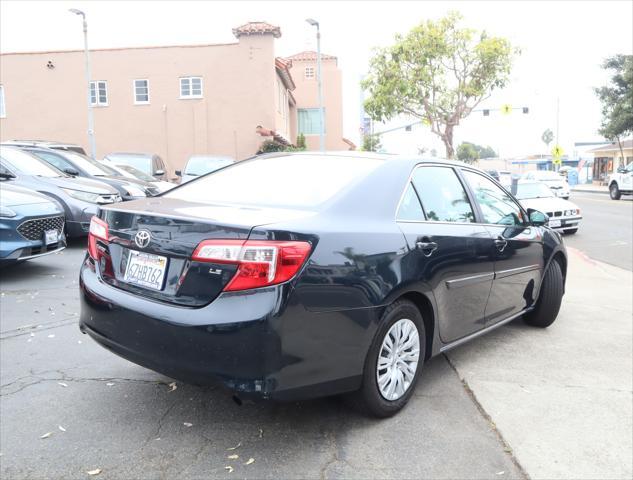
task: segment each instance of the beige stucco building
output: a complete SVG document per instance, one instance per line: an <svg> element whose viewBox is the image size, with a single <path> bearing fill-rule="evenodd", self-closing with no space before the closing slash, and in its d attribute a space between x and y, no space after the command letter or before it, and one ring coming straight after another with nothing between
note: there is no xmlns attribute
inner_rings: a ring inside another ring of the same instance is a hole
<svg viewBox="0 0 633 480"><path fill-rule="evenodd" d="M239 160L255 154L267 134L283 142L296 143L299 108L314 108L311 84L302 79L295 84L296 68L291 60L277 57L275 53L275 39L281 36L280 28L263 22L252 22L233 29L237 42L227 44L150 47L91 50L92 98L98 159L113 151L157 153L165 159L171 171L182 168L190 155L197 154L229 155ZM87 90L84 78L84 53L79 51L9 53L0 55L0 140L23 139L53 140L80 144L87 150ZM341 148L342 124L340 71L328 66L323 89L333 98L326 103L328 148ZM308 144L312 146L314 141L309 137Z"/></svg>
<svg viewBox="0 0 633 480"><path fill-rule="evenodd" d="M593 170L593 179L594 183L606 183L610 174L614 172L620 167L624 167L633 161L633 139L622 140L619 144L615 142L598 147L588 151L594 155Z"/></svg>

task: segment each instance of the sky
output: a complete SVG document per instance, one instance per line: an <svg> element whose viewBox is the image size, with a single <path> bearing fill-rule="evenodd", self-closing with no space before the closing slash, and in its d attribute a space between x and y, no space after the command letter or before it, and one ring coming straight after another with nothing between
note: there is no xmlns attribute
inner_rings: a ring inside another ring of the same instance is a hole
<svg viewBox="0 0 633 480"><path fill-rule="evenodd" d="M286 56L308 49L316 49L315 32L304 20L311 17L320 21L323 52L337 56L343 75L344 135L359 143L361 91L358 82L367 71L373 48L391 45L397 33L405 34L420 21L440 18L452 9L461 13L463 26L487 31L489 35L504 36L522 51L515 61L509 84L502 90L497 91L480 107L494 109L506 104L530 109L526 116L518 110L507 116L493 111L488 118L475 111L455 131L455 145L464 140L491 146L505 157L548 152L539 137L547 127L558 133L559 143L566 153L573 154L575 142L601 141L597 132L601 119L600 104L592 89L608 82L608 74L599 67L607 56L633 53L633 1L473 1L451 2L414 1L172 1L28 1L0 0L0 52L31 51L82 48L81 20L67 10L78 7L88 15L90 48L235 42L231 29L249 21L264 21L280 26L283 35L276 43L277 55ZM425 127L419 126L410 132L400 131L383 135L382 143L387 150L399 153L417 153L418 148L434 149L443 154L442 142ZM375 132L407 124L409 119L397 118L385 125L374 125Z"/></svg>

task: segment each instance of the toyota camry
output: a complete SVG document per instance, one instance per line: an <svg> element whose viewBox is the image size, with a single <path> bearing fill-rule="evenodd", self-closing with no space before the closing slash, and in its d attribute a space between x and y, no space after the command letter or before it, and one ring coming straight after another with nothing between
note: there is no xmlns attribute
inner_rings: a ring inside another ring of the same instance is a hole
<svg viewBox="0 0 633 480"><path fill-rule="evenodd" d="M345 393L357 405L375 416L390 416L407 404L425 362L432 357L520 317L531 326L548 327L556 319L564 291L568 258L560 234L547 227L548 216L536 210L525 210L510 193L481 171L461 163L369 154L276 153L238 162L155 197L102 207L90 226L88 252L79 274L82 301L80 329L115 354L175 379L200 384L221 382L239 397L251 396L276 400L291 400Z"/></svg>

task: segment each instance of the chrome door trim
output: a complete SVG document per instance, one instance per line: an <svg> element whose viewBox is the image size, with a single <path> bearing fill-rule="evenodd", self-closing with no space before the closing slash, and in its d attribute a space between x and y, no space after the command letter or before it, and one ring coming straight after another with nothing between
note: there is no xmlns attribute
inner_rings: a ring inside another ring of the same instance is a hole
<svg viewBox="0 0 633 480"><path fill-rule="evenodd" d="M540 270L541 266L537 264L533 264L535 265L530 265L511 269L503 270L495 272L495 279L505 278L510 276L529 272L535 270Z"/></svg>
<svg viewBox="0 0 633 480"><path fill-rule="evenodd" d="M495 276L494 272L487 272L489 273L480 274L461 278L452 280L448 280L445 282L447 289L454 289L463 287L471 285L482 282L489 281L493 280Z"/></svg>

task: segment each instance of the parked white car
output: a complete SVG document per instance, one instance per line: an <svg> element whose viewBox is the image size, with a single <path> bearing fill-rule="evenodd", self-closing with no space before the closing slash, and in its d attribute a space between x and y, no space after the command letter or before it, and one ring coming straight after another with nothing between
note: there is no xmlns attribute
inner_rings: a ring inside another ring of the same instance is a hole
<svg viewBox="0 0 633 480"><path fill-rule="evenodd" d="M233 158L225 156L195 155L188 159L187 163L183 171L176 170L176 175L181 177L181 183L185 183L198 177L212 172L236 162Z"/></svg>
<svg viewBox="0 0 633 480"><path fill-rule="evenodd" d="M141 171L130 165L122 164L117 165L110 161L101 161L111 169L117 172L122 177L138 179L149 182L157 188L160 194L175 187L176 184L162 180L159 180Z"/></svg>
<svg viewBox="0 0 633 480"><path fill-rule="evenodd" d="M570 198L570 188L566 178L555 172L546 170L536 170L528 172L523 175L522 179L543 182L550 188L556 197L560 197L566 199Z"/></svg>
<svg viewBox="0 0 633 480"><path fill-rule="evenodd" d="M577 232L580 222L582 219L580 208L571 201L556 197L546 183L526 180L520 180L517 185L517 191L515 196L526 209L531 208L544 213L549 217L548 227L569 234L573 234Z"/></svg>
<svg viewBox="0 0 633 480"><path fill-rule="evenodd" d="M612 200L619 200L622 194L633 194L633 162L624 167L621 167L609 177L608 183L610 196Z"/></svg>

